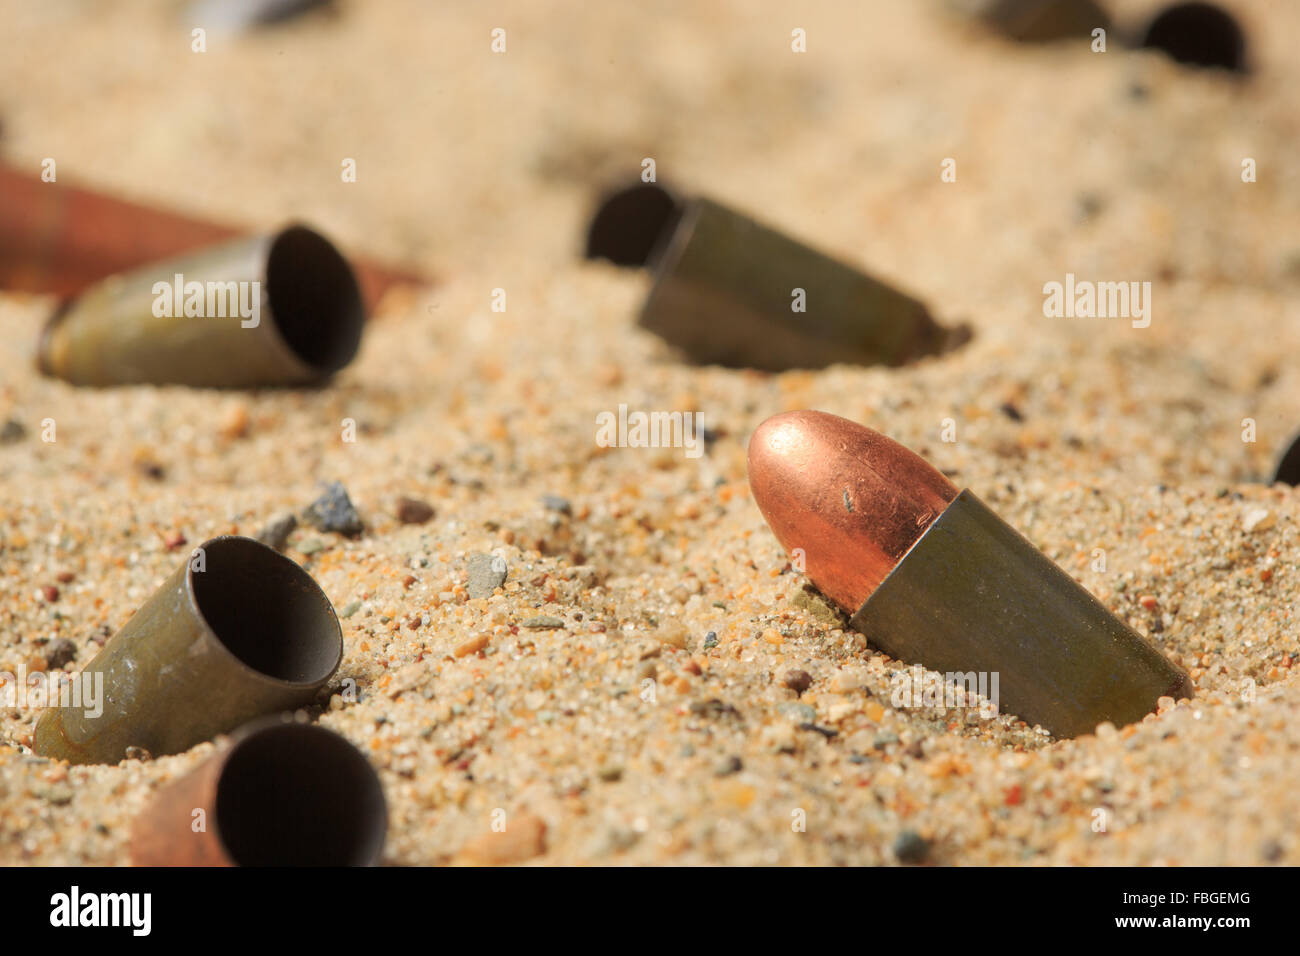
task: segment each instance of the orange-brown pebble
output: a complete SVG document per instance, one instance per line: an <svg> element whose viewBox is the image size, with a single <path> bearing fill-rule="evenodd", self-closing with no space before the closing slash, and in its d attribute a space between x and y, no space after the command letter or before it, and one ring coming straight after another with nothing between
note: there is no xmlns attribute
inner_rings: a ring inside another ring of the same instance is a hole
<svg viewBox="0 0 1300 956"><path fill-rule="evenodd" d="M250 416L245 406L241 403L228 405L223 412L218 427L219 433L224 437L231 440L244 437L247 433L250 425Z"/></svg>
<svg viewBox="0 0 1300 956"><path fill-rule="evenodd" d="M480 634L466 640L455 646L453 653L458 658L467 656L478 652L486 648L490 641L490 635L486 634Z"/></svg>
<svg viewBox="0 0 1300 956"><path fill-rule="evenodd" d="M525 813L505 816L504 830L488 832L467 842L456 855L455 862L466 865L481 866L504 865L523 862L546 853L546 839L547 825L539 816Z"/></svg>

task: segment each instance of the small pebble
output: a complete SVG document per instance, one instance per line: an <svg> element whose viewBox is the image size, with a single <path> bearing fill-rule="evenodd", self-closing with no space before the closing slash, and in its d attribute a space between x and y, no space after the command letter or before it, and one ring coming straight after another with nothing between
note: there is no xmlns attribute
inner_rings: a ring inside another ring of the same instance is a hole
<svg viewBox="0 0 1300 956"><path fill-rule="evenodd" d="M454 656L459 658L478 653L487 647L490 641L490 634L480 634L469 638L456 645L453 651Z"/></svg>
<svg viewBox="0 0 1300 956"><path fill-rule="evenodd" d="M77 658L77 647L71 640L64 638L57 638L47 645L45 651L45 657L47 668L51 670L59 670Z"/></svg>
<svg viewBox="0 0 1300 956"><path fill-rule="evenodd" d="M291 534L298 526L297 518L292 514L288 514L273 521L267 525L256 535L256 539L262 543L278 551L283 551Z"/></svg>
<svg viewBox="0 0 1300 956"><path fill-rule="evenodd" d="M572 515L572 506L569 500L560 496L548 494L542 496L541 502L546 509L566 515Z"/></svg>
<svg viewBox="0 0 1300 956"><path fill-rule="evenodd" d="M1242 518L1242 528L1247 533L1269 530L1276 524L1276 516L1267 508L1257 507L1246 511Z"/></svg>
<svg viewBox="0 0 1300 956"><path fill-rule="evenodd" d="M232 403L225 408L221 416L218 426L219 433L224 437L231 440L244 437L248 432L251 420L247 409L243 403Z"/></svg>
<svg viewBox="0 0 1300 956"><path fill-rule="evenodd" d="M743 762L740 757L733 755L727 757L716 766L714 771L714 775L720 777L728 776L740 772L743 768Z"/></svg>
<svg viewBox="0 0 1300 956"><path fill-rule="evenodd" d="M688 632L686 627L675 617L660 619L655 636L661 643L681 649L686 649L688 645Z"/></svg>
<svg viewBox="0 0 1300 956"><path fill-rule="evenodd" d="M26 429L20 422L15 419L7 419L0 428L0 445L5 445L15 443L20 441L26 436Z"/></svg>
<svg viewBox="0 0 1300 956"><path fill-rule="evenodd" d="M816 718L816 712L814 708L808 705L791 702L787 702L778 706L777 711L790 721L800 725L814 723Z"/></svg>
<svg viewBox="0 0 1300 956"><path fill-rule="evenodd" d="M340 619L347 619L354 615L362 606L360 600L353 600L343 607L339 614Z"/></svg>
<svg viewBox="0 0 1300 956"><path fill-rule="evenodd" d="M68 804L73 800L75 793L71 787L65 784L46 785L39 786L33 790L34 795L56 806L62 806Z"/></svg>
<svg viewBox="0 0 1300 956"><path fill-rule="evenodd" d="M435 516L435 509L425 501L409 497L403 497L398 500L396 507L396 516L401 524L424 524Z"/></svg>
<svg viewBox="0 0 1300 956"><path fill-rule="evenodd" d="M715 697L704 701L697 700L691 703L689 709L693 715L717 719L726 717L739 718L741 713L733 706Z"/></svg>
<svg viewBox="0 0 1300 956"><path fill-rule="evenodd" d="M323 483L324 491L304 512L304 519L319 531L337 533L353 537L362 533L364 526L342 483L337 481Z"/></svg>
<svg viewBox="0 0 1300 956"><path fill-rule="evenodd" d="M811 687L813 680L812 676L808 672L801 670L792 670L786 672L782 680L782 684L787 688L793 690L800 695Z"/></svg>
<svg viewBox="0 0 1300 956"><path fill-rule="evenodd" d="M534 629L557 629L564 627L564 622L562 618L551 616L540 616L527 619L520 622L520 627Z"/></svg>
<svg viewBox="0 0 1300 956"><path fill-rule="evenodd" d="M471 599L485 598L491 596L494 590L505 583L508 573L508 566L503 557L486 553L476 552L468 556L466 591Z"/></svg>
<svg viewBox="0 0 1300 956"><path fill-rule="evenodd" d="M918 864L926 862L930 858L931 848L930 842L911 829L900 832L893 845L894 856L902 863L909 864Z"/></svg>
<svg viewBox="0 0 1300 956"><path fill-rule="evenodd" d="M505 829L500 831L489 831L465 844L457 855L458 861L472 865L496 865L518 863L546 853L546 835L547 827L544 821L532 814L510 814L504 820Z"/></svg>

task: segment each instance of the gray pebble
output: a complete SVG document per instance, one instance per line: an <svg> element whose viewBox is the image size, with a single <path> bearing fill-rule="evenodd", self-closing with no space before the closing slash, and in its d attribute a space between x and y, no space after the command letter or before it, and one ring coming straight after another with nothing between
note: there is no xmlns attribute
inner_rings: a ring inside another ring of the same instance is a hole
<svg viewBox="0 0 1300 956"><path fill-rule="evenodd" d="M26 429L20 422L15 419L9 419L4 422L3 426L0 426L0 445L15 443L20 441L26 436Z"/></svg>
<svg viewBox="0 0 1300 956"><path fill-rule="evenodd" d="M568 499L555 495L548 494L541 497L541 502L546 509L558 512L567 515L572 515L572 506Z"/></svg>
<svg viewBox="0 0 1300 956"><path fill-rule="evenodd" d="M508 566L505 560L499 556L486 553L477 552L469 555L468 561L467 592L471 599L490 597L494 590L505 583L508 573Z"/></svg>
<svg viewBox="0 0 1300 956"><path fill-rule="evenodd" d="M777 709L780 714L796 724L814 723L817 715L815 709L809 705L792 702L787 702L779 705Z"/></svg>
<svg viewBox="0 0 1300 956"><path fill-rule="evenodd" d="M260 542L278 551L283 551L291 534L298 526L297 518L292 514L288 514L269 523L257 534L256 539Z"/></svg>
<svg viewBox="0 0 1300 956"><path fill-rule="evenodd" d="M304 512L304 519L319 530L357 537L364 530L364 526L343 485L337 481L323 483L324 491Z"/></svg>
<svg viewBox="0 0 1300 956"><path fill-rule="evenodd" d="M911 829L900 832L893 845L893 851L895 856L900 862L910 864L917 864L926 862L930 858L931 846L930 842Z"/></svg>

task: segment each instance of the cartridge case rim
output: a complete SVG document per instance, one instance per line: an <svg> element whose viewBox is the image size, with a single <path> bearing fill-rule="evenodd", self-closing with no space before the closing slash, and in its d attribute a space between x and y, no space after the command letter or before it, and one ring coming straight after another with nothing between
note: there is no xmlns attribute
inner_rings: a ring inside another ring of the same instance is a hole
<svg viewBox="0 0 1300 956"><path fill-rule="evenodd" d="M320 774L344 780L350 788L348 793L363 812L346 835L350 838L349 861L332 865L371 866L379 864L387 834L389 814L382 780L363 752L342 735L321 725L295 722L288 713L255 719L233 731L214 753L191 772L156 791L145 809L132 820L129 844L133 866L221 866L258 865L241 854L238 827L231 828L231 814L266 812L265 804L243 809L231 794L231 773L248 770L239 765L249 751L277 734L300 739L277 744L283 752L314 746ZM206 828L196 832L190 827L194 809L204 810ZM321 802L339 798L337 792L318 796ZM260 865L295 865L287 860Z"/></svg>
<svg viewBox="0 0 1300 956"><path fill-rule="evenodd" d="M303 690L320 686L336 672L342 661L343 649L342 628L332 603L312 575L291 559L254 538L241 535L218 535L197 546L206 551L214 545L223 546L227 543L237 543L241 548L251 544L259 551L264 550L269 563L285 563L288 574L297 579L322 602L323 607L328 609L331 622L332 665L322 677L295 681L275 676L247 662L232 649L211 622L200 605L196 590L195 574L208 572L196 572L191 561L187 562L185 576L185 594L190 609L198 621L202 622L213 642L233 662L267 684L291 690Z"/></svg>

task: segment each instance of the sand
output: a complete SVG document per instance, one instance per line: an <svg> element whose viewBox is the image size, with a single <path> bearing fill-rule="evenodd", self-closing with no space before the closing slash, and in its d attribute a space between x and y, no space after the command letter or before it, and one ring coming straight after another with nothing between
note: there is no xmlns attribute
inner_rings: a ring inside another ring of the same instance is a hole
<svg viewBox="0 0 1300 956"><path fill-rule="evenodd" d="M341 480L367 523L357 540L300 527L286 550L314 575L344 617L345 659L320 706L302 712L360 746L380 773L392 812L385 862L401 866L475 862L671 864L1253 864L1298 862L1300 740L1291 723L1300 697L1296 494L1267 484L1273 458L1300 425L1300 376L1285 363L1300 339L1300 181L1296 165L1299 8L1236 0L1258 69L1246 85L1180 68L1157 55L1009 45L927 3L813 3L796 15L773 3L360 4L191 52L189 30L170 4L6 3L0 55L3 158L34 169L48 155L64 178L262 229L301 218L353 250L415 263L438 278L433 288L390 295L368 328L361 355L327 391L231 393L148 386L85 391L37 375L31 357L48 298L0 294L0 414L26 431L0 448L0 670L43 665L55 639L72 641L78 670L200 541L220 533L249 533L312 502L321 480ZM875 652L802 585L747 493L746 438L766 415L805 406L845 415L899 439L975 492L1196 679L1198 694L1132 726L1059 741L1006 715L893 707L890 681L906 667ZM648 277L578 257L597 187L638 173L648 156L662 179L744 209L922 297L944 321L969 321L976 337L965 349L903 369L847 367L769 374L691 366L634 322ZM126 864L128 824L157 788L193 769L214 747L113 766L65 767L30 753L33 710L0 710L0 863ZM700 411L714 439L699 459L675 449L600 448L596 416L619 408ZM1152 282L1151 322L1043 316L1043 283L1079 279ZM490 597L470 597L465 576L473 553L504 557L508 578ZM403 495L437 509L426 525L403 525L394 515ZM1109 3L1128 24L1154 5ZM506 811L509 840L489 835L495 810ZM812 678L802 695L783 685L792 670ZM507 53L492 54L490 30L507 28ZM357 159L358 182L339 181L344 158ZM1258 182L1241 182L1242 158L1257 160ZM793 28L807 30L807 53L790 52ZM956 159L957 182L940 181L944 158Z"/></svg>

